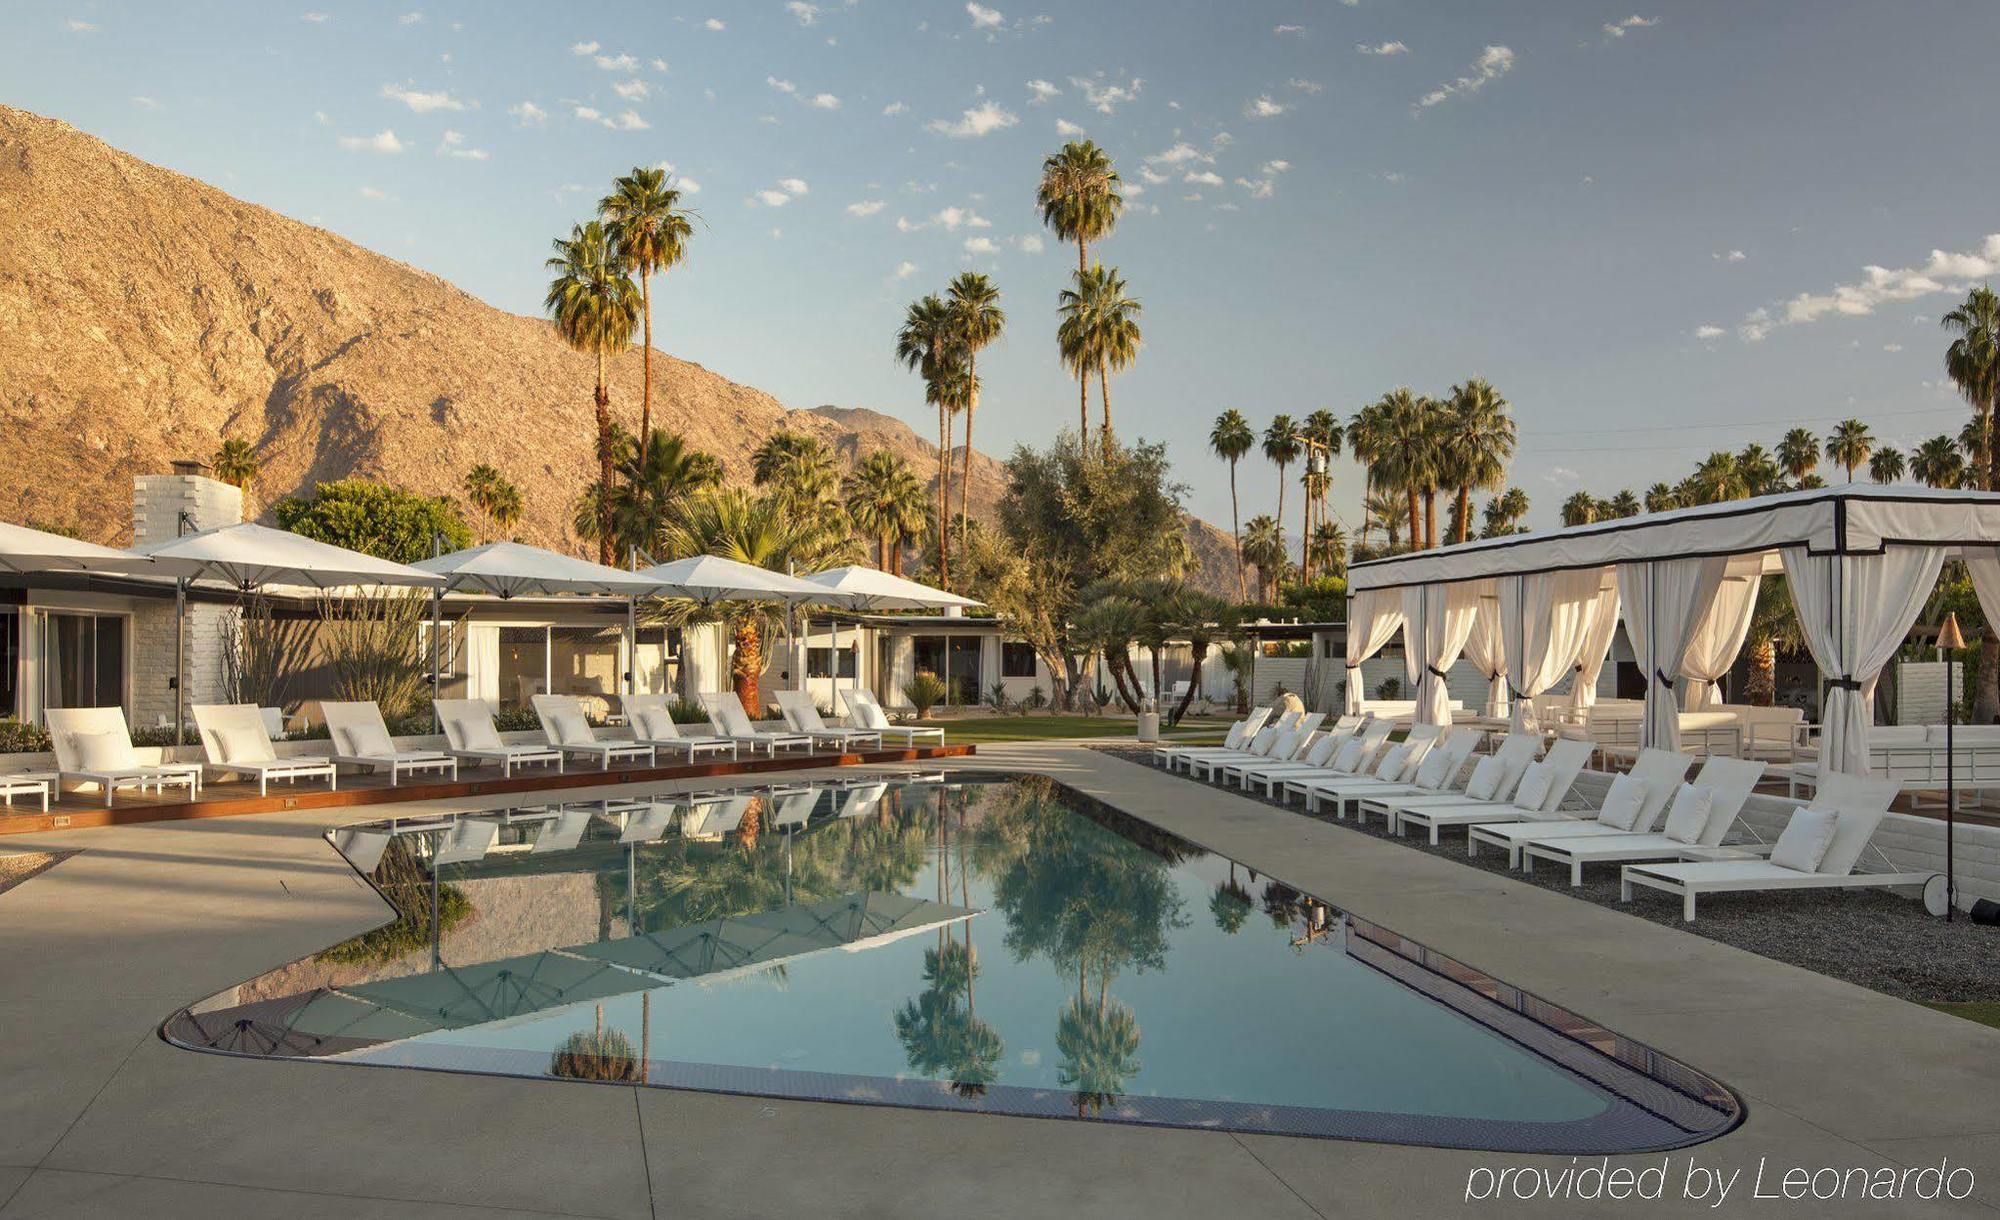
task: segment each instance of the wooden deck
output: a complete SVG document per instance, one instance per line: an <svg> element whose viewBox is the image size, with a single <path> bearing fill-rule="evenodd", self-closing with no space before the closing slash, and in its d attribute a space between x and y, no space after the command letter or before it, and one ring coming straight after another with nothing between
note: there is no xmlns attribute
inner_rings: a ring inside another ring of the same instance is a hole
<svg viewBox="0 0 2000 1220"><path fill-rule="evenodd" d="M559 773L531 767L505 779L495 767L462 769L456 782L415 778L392 788L386 776L360 772L342 772L337 790L329 791L323 781L271 782L269 795L259 796L255 783L209 783L192 801L177 793L141 796L121 790L111 808L96 790L65 792L46 814L39 809L39 802L17 797L12 809L0 808L0 836L159 821L239 816L277 811L350 807L514 793L535 793L695 778L717 778L874 763L913 763L974 755L971 744L841 753L816 753L744 760L646 767L615 766L605 771L583 764Z"/></svg>

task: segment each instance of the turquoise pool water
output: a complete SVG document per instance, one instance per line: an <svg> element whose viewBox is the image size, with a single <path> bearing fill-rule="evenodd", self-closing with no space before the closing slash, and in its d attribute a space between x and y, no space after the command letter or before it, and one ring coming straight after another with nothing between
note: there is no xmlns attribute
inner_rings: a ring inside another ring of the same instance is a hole
<svg viewBox="0 0 2000 1220"><path fill-rule="evenodd" d="M917 779L512 811L498 815L352 828L335 841L404 915L398 922L199 1004L168 1023L170 1039L205 1049L439 1069L578 1078L783 1096L1518 1150L1619 1151L1692 1143L1734 1123L1735 1100L1711 1081L1280 883L1038 779Z"/></svg>

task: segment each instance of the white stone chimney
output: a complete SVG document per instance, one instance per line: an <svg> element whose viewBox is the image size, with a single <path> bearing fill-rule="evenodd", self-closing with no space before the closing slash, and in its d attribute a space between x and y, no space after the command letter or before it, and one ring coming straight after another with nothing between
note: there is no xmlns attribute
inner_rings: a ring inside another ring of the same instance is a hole
<svg viewBox="0 0 2000 1220"><path fill-rule="evenodd" d="M133 516L135 545L167 541L185 533L243 522L243 493L238 487L206 476L206 465L197 461L174 461L172 474L138 476L134 481Z"/></svg>

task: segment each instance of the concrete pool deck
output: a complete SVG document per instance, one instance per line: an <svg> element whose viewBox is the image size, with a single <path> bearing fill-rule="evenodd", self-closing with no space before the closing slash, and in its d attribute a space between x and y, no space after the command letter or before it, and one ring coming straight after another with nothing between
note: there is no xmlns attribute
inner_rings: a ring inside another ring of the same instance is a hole
<svg viewBox="0 0 2000 1220"><path fill-rule="evenodd" d="M1749 1119L1728 1137L1671 1154L1664 1202L1461 1203L1472 1170L1568 1167L1568 1159L694 1094L667 1090L215 1057L165 1045L155 1029L175 1008L380 923L388 909L322 842L325 826L386 816L390 809L297 812L18 836L6 849L87 849L0 898L0 1215L586 1216L952 1215L1426 1216L1463 1205L1467 1214L1696 1215L1711 1209L1679 1197L1688 1164L1742 1171L1724 1214L1812 1205L1748 1197L1761 1157L1768 1192L1783 1169L1968 1165L1978 1186L1966 1203L1846 1202L1854 1215L1996 1215L2000 1204L2000 1032L1690 935L1213 790L1070 743L990 747L949 769L1038 771L1681 1058L1738 1090ZM1662 1163L1657 1155L1623 1159L1639 1169Z"/></svg>

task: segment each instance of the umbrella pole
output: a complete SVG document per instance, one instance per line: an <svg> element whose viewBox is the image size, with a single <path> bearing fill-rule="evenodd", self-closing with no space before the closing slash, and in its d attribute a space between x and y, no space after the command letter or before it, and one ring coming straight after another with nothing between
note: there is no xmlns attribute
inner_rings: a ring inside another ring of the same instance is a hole
<svg viewBox="0 0 2000 1220"><path fill-rule="evenodd" d="M186 672L185 654L186 599L188 582L185 577L176 580L176 599L175 676L172 684L174 700L174 747L179 747L183 741L185 704L184 692Z"/></svg>
<svg viewBox="0 0 2000 1220"><path fill-rule="evenodd" d="M431 687L433 699L433 733L442 731L438 701L441 697L442 641L443 618L442 613L442 586L433 589L432 600L432 660Z"/></svg>
<svg viewBox="0 0 2000 1220"><path fill-rule="evenodd" d="M626 694L634 696L637 694L636 681L636 650L637 646L636 625L636 597L627 597L626 634L627 660L625 675Z"/></svg>

